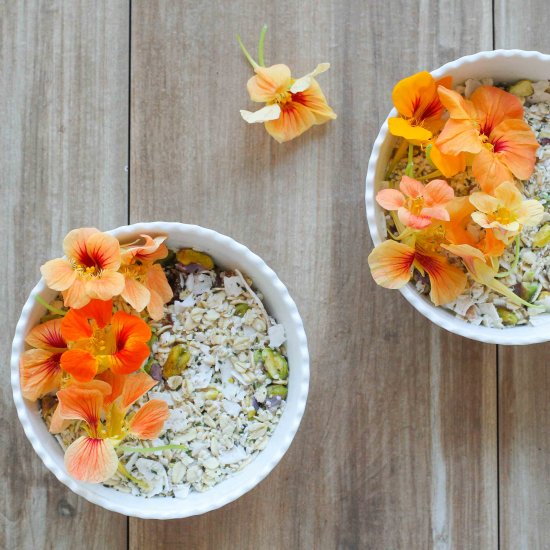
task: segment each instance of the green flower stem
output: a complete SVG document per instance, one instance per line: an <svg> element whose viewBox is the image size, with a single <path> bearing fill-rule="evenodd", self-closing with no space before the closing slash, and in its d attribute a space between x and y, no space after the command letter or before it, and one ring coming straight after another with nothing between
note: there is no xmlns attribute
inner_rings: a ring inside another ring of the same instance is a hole
<svg viewBox="0 0 550 550"><path fill-rule="evenodd" d="M149 489L148 483L147 485L144 481L138 479L134 476L128 472L128 471L125 467L121 462L119 462L118 467L118 471L125 477L132 482L140 487L145 490Z"/></svg>
<svg viewBox="0 0 550 550"><path fill-rule="evenodd" d="M267 29L267 25L265 24L264 24L261 29L258 47L258 62L260 66L265 67L264 54L264 45L265 37Z"/></svg>
<svg viewBox="0 0 550 550"><path fill-rule="evenodd" d="M396 150L395 154L391 162L388 167L385 177L386 180L388 180L399 162L403 157L406 154L408 146L408 142L403 138L399 146Z"/></svg>
<svg viewBox="0 0 550 550"><path fill-rule="evenodd" d="M516 269L519 262L520 244L520 237L518 234L515 239L515 255L514 260L509 270L505 272L499 273L495 275L495 278L503 278L508 276L514 273Z"/></svg>
<svg viewBox="0 0 550 550"><path fill-rule="evenodd" d="M420 177L416 178L421 181L437 177L442 175L442 173L438 170L436 170L424 176Z"/></svg>
<svg viewBox="0 0 550 550"><path fill-rule="evenodd" d="M67 312L63 310L56 308L45 301L40 295L36 295L35 300L51 312L56 315L65 316Z"/></svg>
<svg viewBox="0 0 550 550"><path fill-rule="evenodd" d="M413 161L414 147L412 144L409 144L408 149L408 162L405 170L405 174L409 177L413 178L414 176L414 165Z"/></svg>
<svg viewBox="0 0 550 550"><path fill-rule="evenodd" d="M239 35L237 35L236 38L245 56L252 66L255 69L259 67L258 63L254 60L246 49Z"/></svg>
<svg viewBox="0 0 550 550"><path fill-rule="evenodd" d="M168 450L181 450L185 451L189 450L187 446L175 444L170 444L168 445L159 446L153 447L139 447L123 446L125 445L118 446L118 449L124 452L151 453L152 452Z"/></svg>

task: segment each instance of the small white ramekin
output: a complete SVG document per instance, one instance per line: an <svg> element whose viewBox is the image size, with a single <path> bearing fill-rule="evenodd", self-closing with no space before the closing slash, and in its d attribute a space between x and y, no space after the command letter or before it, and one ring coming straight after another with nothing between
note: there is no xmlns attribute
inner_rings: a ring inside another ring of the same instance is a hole
<svg viewBox="0 0 550 550"><path fill-rule="evenodd" d="M74 492L91 502L118 513L146 519L164 519L183 518L204 513L228 504L252 489L273 470L289 447L297 431L306 406L309 382L309 358L306 336L301 318L294 302L284 285L263 260L241 244L226 236L199 226L165 222L152 222L120 227L109 232L123 242L131 242L143 233L154 235L168 234L168 246L174 248L192 247L204 251L212 256L218 265L228 268L237 268L251 277L255 285L263 294L266 307L272 316L285 326L289 367L289 391L285 410L266 448L248 465L241 471L204 493L193 492L185 499L158 497L146 498L133 496L99 485L82 483L70 477L64 465L62 449L47 429L40 416L37 405L24 399L21 394L19 374L19 358L25 347L25 336L44 313L44 308L35 301L35 296L40 295L47 300L52 299L55 293L47 288L43 279L35 286L23 308L13 341L11 361L11 380L14 399L20 421L30 442L46 466L57 478Z"/></svg>
<svg viewBox="0 0 550 550"><path fill-rule="evenodd" d="M486 77L493 78L496 83L514 82L521 79L540 80L550 79L550 55L532 51L512 50L495 50L467 56L446 64L431 73L437 79L451 74L454 84L460 84L469 78L480 79ZM404 297L421 313L437 325L453 333L481 342L506 345L520 345L538 343L550 340L550 325L515 327L500 329L472 325L456 317L446 309L434 306L430 300L416 291L413 285L410 283L400 290ZM375 246L384 241L387 237L384 213L375 200L376 193L380 190L386 168L396 140L388 131L388 118L398 116L394 108L389 114L374 143L368 166L365 195L367 216L370 233Z"/></svg>

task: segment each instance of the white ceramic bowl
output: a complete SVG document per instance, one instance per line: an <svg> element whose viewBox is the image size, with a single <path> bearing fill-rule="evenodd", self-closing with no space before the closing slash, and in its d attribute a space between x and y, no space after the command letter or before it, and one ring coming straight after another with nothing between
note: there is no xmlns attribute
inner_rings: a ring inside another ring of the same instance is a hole
<svg viewBox="0 0 550 550"><path fill-rule="evenodd" d="M47 288L42 278L33 289L22 311L13 341L11 361L11 380L14 399L19 417L29 441L46 466L57 478L74 492L91 502L118 513L142 518L161 519L182 518L211 511L236 499L254 487L272 471L289 447L297 431L305 409L309 382L309 359L306 337L302 321L295 304L284 285L264 261L241 244L226 236L202 227L178 223L154 222L121 227L109 232L123 242L130 242L142 233L168 235L167 245L173 248L194 247L211 255L219 266L239 269L251 277L256 287L262 291L267 309L276 320L285 326L289 367L289 390L286 407L278 425L266 448L243 470L204 493L193 492L185 499L158 497L148 498L132 496L100 485L82 483L70 477L64 465L63 452L56 440L51 436L41 418L36 404L23 399L20 388L19 371L19 358L25 348L24 337L44 313L45 309L34 300L38 294L47 300L52 299L55 293Z"/></svg>
<svg viewBox="0 0 550 550"><path fill-rule="evenodd" d="M469 55L447 64L431 73L437 79L447 75L452 75L454 84L459 84L470 78L492 77L496 83L514 82L524 78L534 80L550 79L550 55L519 50L496 50ZM538 343L550 340L550 326L544 325L535 327L525 326L499 329L473 325L459 319L443 308L434 306L428 298L419 294L411 283L400 289L404 297L421 313L433 322L446 330L468 338L488 343L514 345ZM366 180L366 203L367 217L370 233L375 246L384 241L387 234L383 211L375 201L376 193L380 190L384 175L396 138L389 133L387 119L398 115L394 108L389 114L375 141L369 162Z"/></svg>

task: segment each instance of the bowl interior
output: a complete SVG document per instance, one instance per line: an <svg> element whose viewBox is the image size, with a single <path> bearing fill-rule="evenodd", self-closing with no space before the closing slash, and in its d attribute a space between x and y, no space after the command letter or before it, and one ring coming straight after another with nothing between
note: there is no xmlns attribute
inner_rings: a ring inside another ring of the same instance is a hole
<svg viewBox="0 0 550 550"><path fill-rule="evenodd" d="M459 84L470 78L479 79L487 77L493 78L496 83L510 83L525 78L533 80L545 80L550 78L550 55L518 50L499 50L491 52L485 52L465 57L447 64L432 72L435 78L452 75L454 84ZM435 307L428 298L419 294L411 283L400 290L404 296L418 311L443 328L455 333L478 341L508 345L528 344L550 340L550 326L546 324L534 327L528 326L499 329L473 325L459 319L443 307ZM375 142L369 163L366 185L366 197L367 215L370 233L375 246L386 240L387 232L383 210L376 204L375 195L381 189L385 171L396 143L396 138L389 133L386 119ZM398 115L394 108L389 114L388 118Z"/></svg>
<svg viewBox="0 0 550 550"><path fill-rule="evenodd" d="M12 382L18 412L28 437L42 459L60 480L77 493L95 503L115 511L140 517L170 518L191 516L219 507L237 498L252 488L273 469L289 446L295 434L304 411L308 388L309 372L306 337L301 320L295 305L284 286L271 269L259 258L242 245L227 237L203 228L181 224L158 222L125 227L110 231L122 242L132 242L140 233L159 234L169 234L167 245L173 248L192 247L206 252L213 257L217 265L227 268L237 268L251 277L255 285L264 295L264 302L268 311L277 321L286 327L289 368L289 392L284 413L266 448L257 456L255 460L241 471L204 493L193 492L185 499L136 497L99 485L81 483L69 477L63 462L63 452L56 441L49 433L40 416L37 404L21 399L19 389L18 358L24 347L23 338L44 313L44 308L34 302L34 295L40 294L47 300L53 298L55 293L46 288L42 280L33 291L23 311L17 330L12 356Z"/></svg>

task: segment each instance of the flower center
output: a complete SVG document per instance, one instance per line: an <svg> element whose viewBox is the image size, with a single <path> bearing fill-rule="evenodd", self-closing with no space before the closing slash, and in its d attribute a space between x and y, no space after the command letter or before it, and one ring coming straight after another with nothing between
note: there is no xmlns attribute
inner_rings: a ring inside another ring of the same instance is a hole
<svg viewBox="0 0 550 550"><path fill-rule="evenodd" d="M499 207L496 211L492 216L493 220L501 224L505 225L515 221L516 217L512 211L507 208L503 207Z"/></svg>
<svg viewBox="0 0 550 550"><path fill-rule="evenodd" d="M422 197L417 197L413 199L411 198L410 197L407 201L407 208L411 213L415 215L419 215L421 211L424 206L424 198Z"/></svg>
<svg viewBox="0 0 550 550"><path fill-rule="evenodd" d="M107 326L103 328L99 328L94 321L91 321L92 329L92 335L88 338L84 338L74 343L71 348L83 349L95 356L102 355L111 355L116 352L116 344L115 339L111 331L111 326Z"/></svg>
<svg viewBox="0 0 550 550"><path fill-rule="evenodd" d="M292 100L292 93L289 91L285 91L278 93L275 97L273 103L276 103L280 105L283 105L287 103Z"/></svg>

